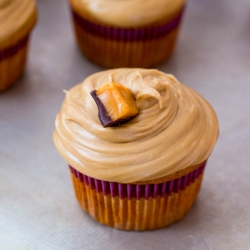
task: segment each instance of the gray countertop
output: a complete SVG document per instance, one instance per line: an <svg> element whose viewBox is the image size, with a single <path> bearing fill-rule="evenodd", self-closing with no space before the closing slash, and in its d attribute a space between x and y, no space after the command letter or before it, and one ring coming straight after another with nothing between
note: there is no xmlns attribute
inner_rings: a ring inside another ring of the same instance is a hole
<svg viewBox="0 0 250 250"><path fill-rule="evenodd" d="M52 139L55 117L60 108L64 96L63 89L69 89L89 75L103 69L92 64L81 56L75 44L68 7L66 0L38 0L39 21L33 33L27 68L25 73L15 86L0 95L0 249L5 250L36 250L107 249L112 250L139 249L198 250L219 249L250 250L250 80L250 0L189 0L175 52L169 61L157 68L163 71L174 74L181 82L202 94L212 105L217 112L220 124L220 132L219 139L208 163L201 191L197 201L185 218L169 227L160 230L145 232L129 232L117 230L99 224L82 211L75 199L67 166L54 147Z"/></svg>

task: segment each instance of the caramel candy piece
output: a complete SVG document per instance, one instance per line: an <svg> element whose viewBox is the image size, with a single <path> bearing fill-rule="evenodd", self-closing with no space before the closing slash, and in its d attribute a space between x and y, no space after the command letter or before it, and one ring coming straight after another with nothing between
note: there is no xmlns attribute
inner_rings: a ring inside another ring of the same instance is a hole
<svg viewBox="0 0 250 250"><path fill-rule="evenodd" d="M98 116L100 121L104 127L110 127L117 126L126 122L138 115L139 111L136 105L135 97L129 89L122 85L114 82L110 82L96 90L91 91L91 94L95 101L99 111Z"/></svg>

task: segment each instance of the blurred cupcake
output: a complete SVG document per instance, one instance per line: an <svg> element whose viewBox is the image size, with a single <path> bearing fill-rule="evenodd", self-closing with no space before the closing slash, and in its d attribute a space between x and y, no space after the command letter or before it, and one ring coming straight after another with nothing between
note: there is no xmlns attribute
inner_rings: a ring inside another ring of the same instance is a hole
<svg viewBox="0 0 250 250"><path fill-rule="evenodd" d="M165 61L170 56L174 49L184 8L185 0L127 0L123 1L111 0L69 0L72 11L73 22L77 41L82 52L88 59L97 64L108 68L125 67L141 67L148 68L159 64Z"/></svg>
<svg viewBox="0 0 250 250"><path fill-rule="evenodd" d="M35 25L37 16L36 11L35 0L0 0L0 92L6 89L14 83L24 71L28 48L28 44L30 33Z"/></svg>
<svg viewBox="0 0 250 250"><path fill-rule="evenodd" d="M207 102L194 91L178 82L174 77L156 70L132 69L114 69L93 74L67 92L65 99L56 119L54 135L54 141L56 148L69 165L76 196L82 208L99 222L115 228L127 230L150 230L164 227L182 218L192 206L199 192L207 160L212 151L218 135L218 122L215 112Z"/></svg>

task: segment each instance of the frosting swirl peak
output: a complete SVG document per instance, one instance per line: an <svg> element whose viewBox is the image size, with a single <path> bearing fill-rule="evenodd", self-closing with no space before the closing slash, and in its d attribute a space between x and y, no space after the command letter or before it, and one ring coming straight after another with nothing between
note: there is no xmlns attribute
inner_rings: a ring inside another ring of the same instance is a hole
<svg viewBox="0 0 250 250"><path fill-rule="evenodd" d="M218 135L218 121L215 113L209 104L196 92L181 84L172 76L156 70L138 69L113 69L93 74L67 92L66 97L57 116L55 125L54 140L56 147L61 155L68 163L79 171L87 175L98 179L123 183L127 183L150 180L162 177L190 166L196 165L206 160L212 151ZM92 90L101 86L110 81L110 79L127 87L133 92L140 112L136 117L127 123L114 128L103 128L98 118L98 111L95 103L90 94Z"/></svg>

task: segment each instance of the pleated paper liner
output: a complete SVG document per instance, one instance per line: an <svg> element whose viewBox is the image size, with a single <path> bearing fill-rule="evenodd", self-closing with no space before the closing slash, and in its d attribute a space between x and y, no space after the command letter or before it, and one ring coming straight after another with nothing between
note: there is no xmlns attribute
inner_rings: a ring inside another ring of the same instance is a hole
<svg viewBox="0 0 250 250"><path fill-rule="evenodd" d="M0 43L0 92L3 91L14 84L24 71L26 63L28 51L30 36L31 38L31 33L36 23L37 19L37 12L35 8L34 11L30 15L24 25L19 29L14 32L9 39L6 39ZM15 21L18 22L18 20Z"/></svg>
<svg viewBox="0 0 250 250"><path fill-rule="evenodd" d="M97 64L107 68L126 67L139 67L150 68L163 62L172 54L176 42L181 19L184 11L184 7L172 20L167 20L157 25L140 28L117 28L103 25L89 21L72 9L72 16L77 42L82 52L88 59Z"/></svg>
<svg viewBox="0 0 250 250"><path fill-rule="evenodd" d="M29 35L27 35L15 44L4 49L0 50L0 91L2 91L8 88L9 87L17 80L24 70L25 67L28 48Z"/></svg>
<svg viewBox="0 0 250 250"><path fill-rule="evenodd" d="M206 162L204 162L192 171L178 178L161 183L153 184L145 184L141 185L135 184L123 184L98 180L85 175L70 166L70 170L74 188L77 199L83 210L88 213L99 222L114 228L126 230L151 230L161 228L169 225L174 222L179 220L186 214L193 204L199 192Z"/></svg>

